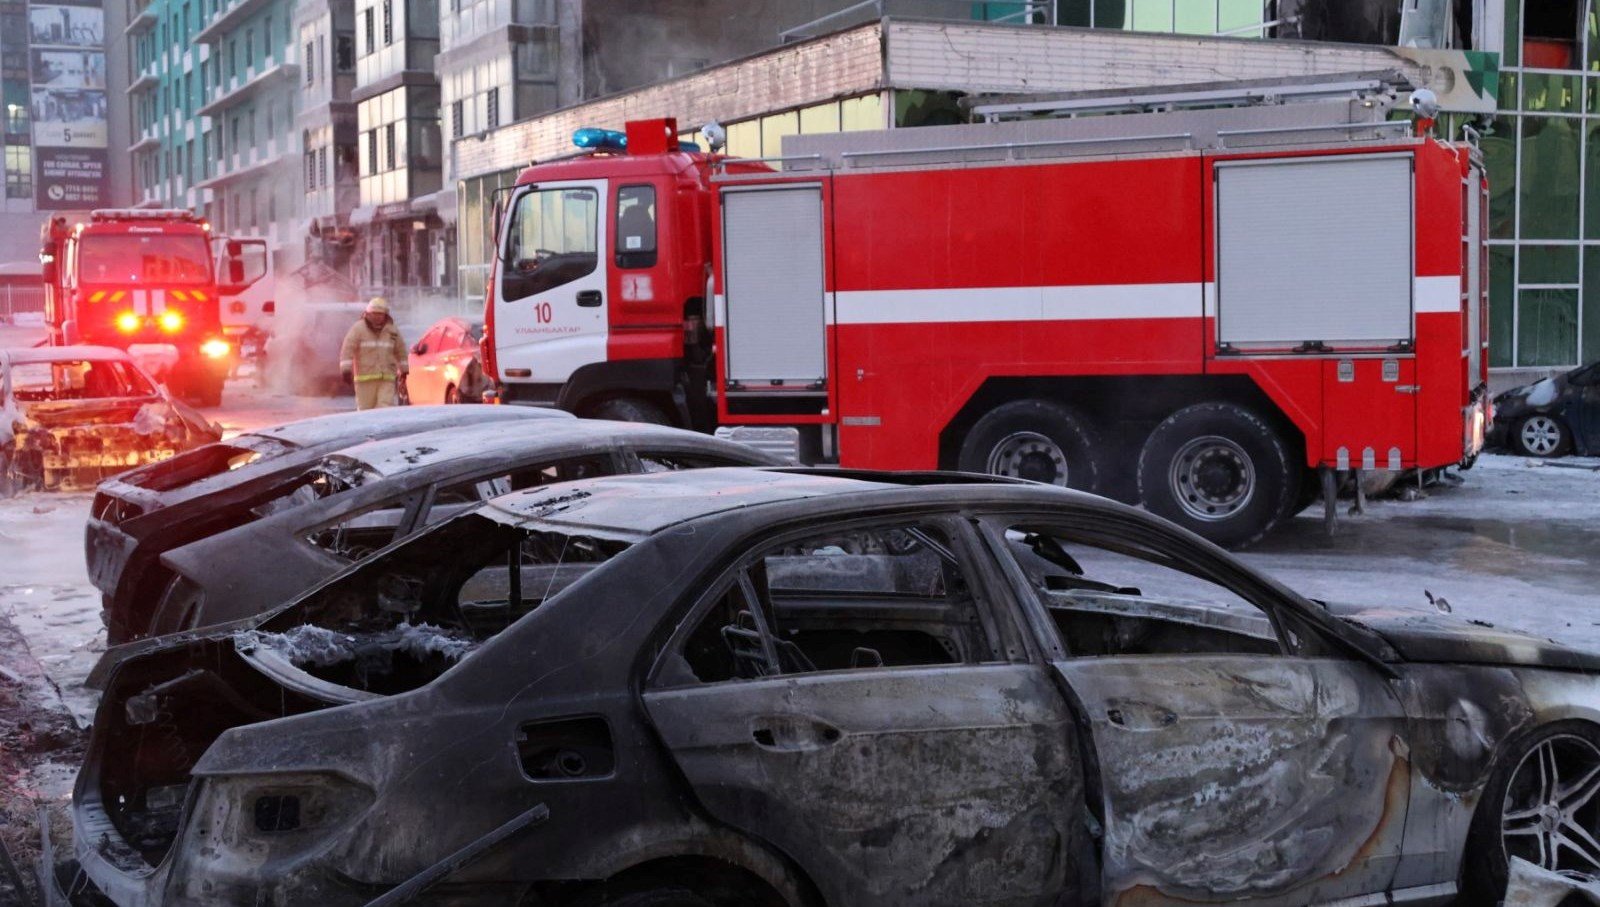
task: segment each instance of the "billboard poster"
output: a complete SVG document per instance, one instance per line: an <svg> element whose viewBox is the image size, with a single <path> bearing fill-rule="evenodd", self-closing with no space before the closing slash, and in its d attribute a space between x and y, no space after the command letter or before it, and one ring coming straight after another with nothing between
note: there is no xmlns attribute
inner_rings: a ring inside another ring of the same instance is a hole
<svg viewBox="0 0 1600 907"><path fill-rule="evenodd" d="M102 9L95 7L61 6L56 5L32 5L29 10L30 43L36 47L103 48L104 15Z"/></svg>
<svg viewBox="0 0 1600 907"><path fill-rule="evenodd" d="M31 5L28 11L32 123L35 168L35 207L42 211L91 208L110 204L108 164L108 104L104 42L104 14L98 3L82 4L68 0Z"/></svg>

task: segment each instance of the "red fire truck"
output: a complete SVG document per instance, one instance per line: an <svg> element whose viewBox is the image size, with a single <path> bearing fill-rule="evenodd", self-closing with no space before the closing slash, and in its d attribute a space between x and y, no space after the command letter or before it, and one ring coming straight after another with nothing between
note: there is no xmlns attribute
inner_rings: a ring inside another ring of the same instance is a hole
<svg viewBox="0 0 1600 907"><path fill-rule="evenodd" d="M219 403L233 349L222 333L220 297L240 293L265 274L265 241L213 238L209 223L185 209L105 209L92 211L89 220L69 226L65 217L53 216L41 229L47 321L52 345L93 344L127 349L149 362L174 392L207 406ZM216 266L213 261L213 247L220 244L223 254Z"/></svg>
<svg viewBox="0 0 1600 907"><path fill-rule="evenodd" d="M1135 501L1224 545L1244 545L1316 500L1368 469L1407 475L1472 462L1487 424L1486 184L1476 147L1413 134L1410 122L1385 122L1386 104L1359 100L992 123L790 138L784 160L732 162L678 148L672 120L629 123L624 153L596 153L529 167L509 192L487 304L486 358L506 397L597 415L716 426L793 426L808 460L866 468L975 470L1070 485Z"/></svg>

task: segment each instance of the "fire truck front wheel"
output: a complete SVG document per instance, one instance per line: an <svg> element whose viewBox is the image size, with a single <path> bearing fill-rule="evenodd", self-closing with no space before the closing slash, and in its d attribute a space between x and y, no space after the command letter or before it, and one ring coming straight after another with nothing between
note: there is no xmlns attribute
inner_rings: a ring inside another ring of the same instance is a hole
<svg viewBox="0 0 1600 907"><path fill-rule="evenodd" d="M995 408L981 418L968 433L957 456L960 471L1008 476L1094 492L1099 488L1101 471L1099 465L1100 440L1088 421L1072 409L1049 401L1027 399L1009 402Z"/></svg>
<svg viewBox="0 0 1600 907"><path fill-rule="evenodd" d="M1151 432L1140 453L1137 472L1140 501L1146 508L1224 547L1238 548L1260 539L1288 509L1289 496L1297 491L1289 445L1270 425L1246 409L1227 403L1207 403L1186 407L1168 417Z"/></svg>

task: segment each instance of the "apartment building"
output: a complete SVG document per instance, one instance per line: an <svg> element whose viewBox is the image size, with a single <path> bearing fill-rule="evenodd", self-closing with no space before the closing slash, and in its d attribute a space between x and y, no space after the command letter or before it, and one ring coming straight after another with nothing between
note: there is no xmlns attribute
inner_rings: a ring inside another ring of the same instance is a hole
<svg viewBox="0 0 1600 907"><path fill-rule="evenodd" d="M440 11L437 0L355 0L356 74L352 98L356 106L357 132L356 158L360 204L352 213L351 224L357 229L362 249L355 267L357 281L365 285L438 287L448 283L449 247L447 229L438 209L442 182L443 150L440 131L440 88L433 61L439 49Z"/></svg>
<svg viewBox="0 0 1600 907"><path fill-rule="evenodd" d="M357 237L349 221L360 202L360 179L357 161L358 112L352 97L356 79L356 34L354 0L299 0L293 16L301 63L300 96L298 121L302 157L303 227L306 257L342 271L348 269L357 247Z"/></svg>

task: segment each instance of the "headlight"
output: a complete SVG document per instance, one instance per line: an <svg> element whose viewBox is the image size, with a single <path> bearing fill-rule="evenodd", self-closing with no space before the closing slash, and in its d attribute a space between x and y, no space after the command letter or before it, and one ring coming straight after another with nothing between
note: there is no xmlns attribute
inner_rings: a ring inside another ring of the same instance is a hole
<svg viewBox="0 0 1600 907"><path fill-rule="evenodd" d="M161 329L167 333L175 333L184 327L184 319L181 313L175 310L166 310L159 315L158 322Z"/></svg>
<svg viewBox="0 0 1600 907"><path fill-rule="evenodd" d="M141 324L141 320L139 316L133 312L128 311L119 314L116 318L115 323L118 330L124 333L133 333L140 329Z"/></svg>
<svg viewBox="0 0 1600 907"><path fill-rule="evenodd" d="M214 338L207 340L201 344L200 351L203 356L212 359L218 359L226 356L231 352L231 347L226 341Z"/></svg>

